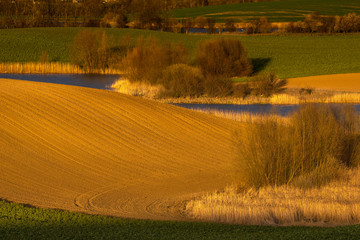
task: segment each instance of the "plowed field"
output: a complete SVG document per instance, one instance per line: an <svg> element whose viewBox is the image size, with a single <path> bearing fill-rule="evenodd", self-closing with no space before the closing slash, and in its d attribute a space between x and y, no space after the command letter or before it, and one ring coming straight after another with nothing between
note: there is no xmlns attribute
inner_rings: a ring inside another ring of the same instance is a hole
<svg viewBox="0 0 360 240"><path fill-rule="evenodd" d="M182 201L202 193L216 190L231 182L231 166L232 154L231 135L238 123L172 106L128 96L113 92L61 85L14 80L0 79L0 198L47 208L58 208L73 211L133 218L179 220L184 219L180 210Z"/></svg>

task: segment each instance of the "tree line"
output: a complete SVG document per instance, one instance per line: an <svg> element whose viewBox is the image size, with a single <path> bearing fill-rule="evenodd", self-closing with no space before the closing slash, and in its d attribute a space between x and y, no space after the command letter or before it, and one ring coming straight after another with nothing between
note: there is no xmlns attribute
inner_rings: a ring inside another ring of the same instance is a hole
<svg viewBox="0 0 360 240"><path fill-rule="evenodd" d="M170 9L195 7L213 5L251 2L270 1L272 0L154 0L150 1L144 0L115 0L111 1L97 0L0 0L0 28L48 27L51 26L67 26L74 27L78 26L95 27L113 25L116 27L124 27L128 24L130 20L136 22L134 27L141 28L168 28L169 25L174 25L175 20L170 17L168 13Z"/></svg>
<svg viewBox="0 0 360 240"><path fill-rule="evenodd" d="M195 28L206 29L207 33L212 33L225 31L230 32L235 32L239 26L232 18L227 19L225 23L216 23L216 18L200 16L196 18L187 18L179 20L174 18L170 15L168 10L173 8L198 6L214 4L224 4L232 2L237 2L256 1L252 0L241 1L237 0L221 1L199 0L182 0L178 1L172 0L155 0L151 1L141 0L119 0L107 2L102 0L0 0L0 28L50 27L56 27L60 26L69 27L126 27L173 32L183 32L188 33L190 29ZM343 16L323 16L317 13L312 13L307 15L303 21L293 22L288 23L281 29L277 29L284 32L293 33L337 33L360 32L360 16L355 13L349 13ZM242 27L247 34L268 33L272 32L276 27L264 16L242 24ZM179 3L186 3L184 6Z"/></svg>

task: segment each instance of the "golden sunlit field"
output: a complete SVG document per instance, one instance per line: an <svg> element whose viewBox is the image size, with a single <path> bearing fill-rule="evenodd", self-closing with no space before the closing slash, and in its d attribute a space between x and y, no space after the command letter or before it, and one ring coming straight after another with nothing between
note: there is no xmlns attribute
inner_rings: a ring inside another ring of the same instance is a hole
<svg viewBox="0 0 360 240"><path fill-rule="evenodd" d="M355 92L360 92L360 73L350 73L348 74L338 74L330 75L312 76L308 77L292 78L288 79L287 88L308 88L328 90L338 91Z"/></svg>
<svg viewBox="0 0 360 240"><path fill-rule="evenodd" d="M177 107L107 91L60 85L13 80L1 79L0 84L0 198L16 202L29 204L39 207L54 208L98 214L146 219L184 219L178 208L184 200L199 194L223 188L230 181L229 170L229 159L231 159L231 132L238 126L237 122L195 112Z"/></svg>

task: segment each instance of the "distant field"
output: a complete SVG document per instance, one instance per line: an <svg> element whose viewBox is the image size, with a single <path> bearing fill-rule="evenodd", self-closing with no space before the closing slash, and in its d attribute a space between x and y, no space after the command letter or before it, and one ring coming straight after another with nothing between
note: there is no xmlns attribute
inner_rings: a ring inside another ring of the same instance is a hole
<svg viewBox="0 0 360 240"><path fill-rule="evenodd" d="M154 239L158 240L165 239L233 239L336 239L357 239L360 234L360 225L341 227L328 228L310 227L274 227L230 225L210 223L153 221L135 220L86 215L79 213L71 213L66 211L39 209L31 208L16 204L0 201L0 238L5 239L110 239Z"/></svg>
<svg viewBox="0 0 360 240"><path fill-rule="evenodd" d="M343 15L350 12L360 13L360 0L284 0L278 1L253 3L235 4L224 5L193 8L172 10L171 13L176 18L183 18L190 17L194 18L199 16L214 17L219 22L224 22L228 18L232 18L237 21L240 22L244 20L249 20L263 16L266 16L270 21L277 22L282 22L303 20L306 14L314 12L318 12L323 15Z"/></svg>
<svg viewBox="0 0 360 240"><path fill-rule="evenodd" d="M273 71L283 78L294 77L301 77L317 75L360 72L360 34L353 34L351 35L334 35L324 36L316 35L262 36L238 36L234 37L242 41L249 53L249 57L254 61L256 71L263 69L269 71ZM79 28L36 28L32 29L22 29L0 30L0 62L25 62L38 61L42 51L47 51L51 61L68 62L70 61L68 50L69 46L77 32L84 29ZM134 40L140 36L146 36L150 35L158 37L162 41L183 42L190 50L193 55L199 41L206 39L220 37L217 35L189 35L129 29L100 29L105 31L113 38L115 43L118 41L119 37L129 34Z"/></svg>

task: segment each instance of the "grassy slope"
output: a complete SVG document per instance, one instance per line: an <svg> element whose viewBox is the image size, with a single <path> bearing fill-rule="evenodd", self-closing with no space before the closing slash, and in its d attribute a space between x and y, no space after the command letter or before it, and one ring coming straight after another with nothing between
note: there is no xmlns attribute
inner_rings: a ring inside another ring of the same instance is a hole
<svg viewBox="0 0 360 240"><path fill-rule="evenodd" d="M176 201L180 201L200 192L222 188L232 180L229 175L231 156L231 134L238 123L172 106L123 95L115 92L52 84L0 79L0 198L46 207L125 217L160 219L182 219L177 208L166 208Z"/></svg>
<svg viewBox="0 0 360 240"><path fill-rule="evenodd" d="M94 216L55 210L35 209L16 204L0 201L0 238L3 239L106 239L357 239L360 233L360 229L359 225L353 226L329 228L307 227L269 227L229 225L210 223L184 222L151 221L122 219L99 216Z"/></svg>
<svg viewBox="0 0 360 240"><path fill-rule="evenodd" d="M257 70L264 68L269 71L273 71L282 77L299 77L328 74L360 72L360 46L358 43L360 40L360 34L348 35L316 36L304 35L282 36L235 36L240 39L248 50L250 58L254 60ZM41 51L46 50L52 61L69 62L68 47L77 32L83 29L78 28L39 28L37 29L22 29L0 30L0 61L5 62L17 61L21 62L38 61ZM205 39L219 37L215 35L187 35L128 29L106 29L107 33L113 36L114 42L118 41L119 37L128 34L135 39L140 36L152 35L157 37L162 41L166 41L183 42L191 51L194 54L198 41Z"/></svg>
<svg viewBox="0 0 360 240"><path fill-rule="evenodd" d="M224 5L182 9L177 9L172 11L173 17L180 18L190 17L194 18L199 16L214 17L219 22L223 22L228 18L233 18L238 21L246 20L250 20L257 17L266 16L271 21L282 22L303 20L305 15L312 12L318 12L324 15L343 15L350 12L360 13L360 0L348 0L344 1L334 0L279 0L281 1L266 2Z"/></svg>

